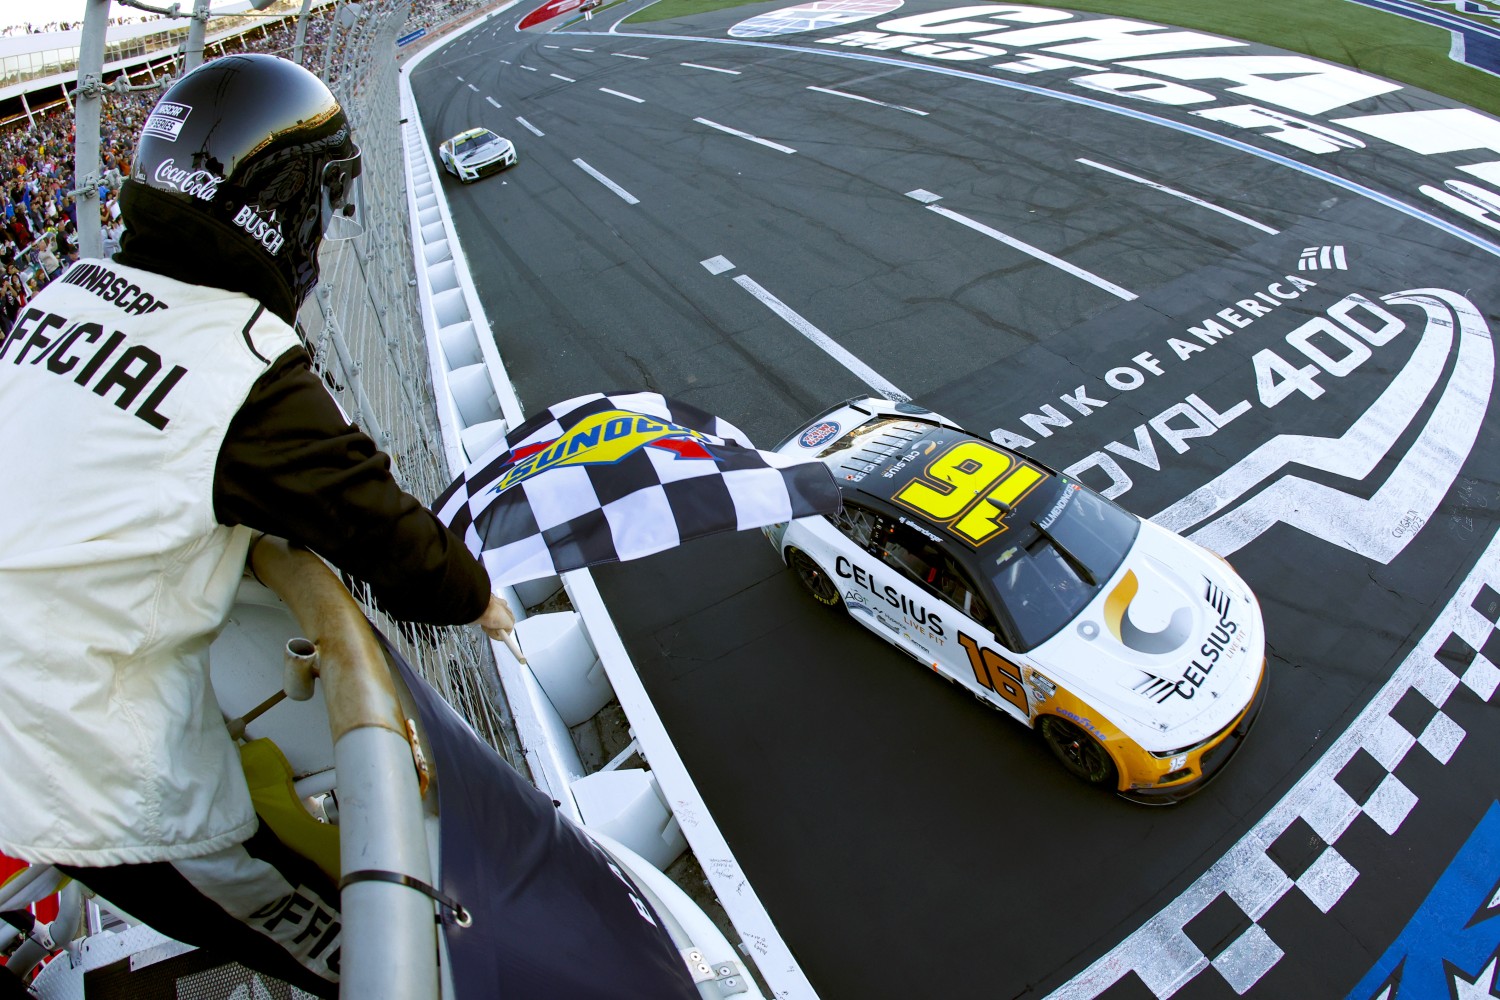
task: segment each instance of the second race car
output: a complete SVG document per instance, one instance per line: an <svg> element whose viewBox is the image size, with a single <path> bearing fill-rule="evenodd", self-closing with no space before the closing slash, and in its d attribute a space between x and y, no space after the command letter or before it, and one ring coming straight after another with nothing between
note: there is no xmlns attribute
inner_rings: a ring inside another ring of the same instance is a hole
<svg viewBox="0 0 1500 1000"><path fill-rule="evenodd" d="M975 435L914 404L867 398L846 401L777 446L783 455L816 456L830 468L844 493L843 511L836 517L809 517L763 529L804 587L820 602L845 609L860 625L1038 732L1072 774L1143 804L1179 802L1221 770L1251 728L1266 696L1265 636L1258 599L1227 562L1204 548L1143 520L1068 477Z"/></svg>
<svg viewBox="0 0 1500 1000"><path fill-rule="evenodd" d="M444 169L466 183L515 165L518 159L514 143L486 128L476 127L467 130L443 142L439 147L439 158Z"/></svg>

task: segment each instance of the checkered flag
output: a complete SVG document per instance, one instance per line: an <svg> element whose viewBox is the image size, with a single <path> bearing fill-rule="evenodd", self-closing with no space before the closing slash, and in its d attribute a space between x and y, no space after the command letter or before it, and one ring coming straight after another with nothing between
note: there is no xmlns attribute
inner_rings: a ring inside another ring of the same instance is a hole
<svg viewBox="0 0 1500 1000"><path fill-rule="evenodd" d="M516 428L470 466L433 504L438 515L485 563L496 587L599 564L639 558L712 533L753 528L840 509L840 492L824 464L756 450L742 432L720 418L652 392L586 395L553 405Z"/></svg>

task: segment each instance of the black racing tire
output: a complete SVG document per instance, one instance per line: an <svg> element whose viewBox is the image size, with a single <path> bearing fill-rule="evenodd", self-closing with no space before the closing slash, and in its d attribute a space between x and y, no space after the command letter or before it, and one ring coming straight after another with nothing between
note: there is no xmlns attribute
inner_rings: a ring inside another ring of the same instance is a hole
<svg viewBox="0 0 1500 1000"><path fill-rule="evenodd" d="M1038 728L1049 749L1069 773L1091 785L1113 787L1118 786L1118 773L1115 763L1107 751L1095 738L1073 723L1054 715L1043 715L1038 721Z"/></svg>
<svg viewBox="0 0 1500 1000"><path fill-rule="evenodd" d="M790 548L787 553L787 562L802 587L818 602L829 607L841 606L842 602L838 588L834 582L812 558L799 549Z"/></svg>

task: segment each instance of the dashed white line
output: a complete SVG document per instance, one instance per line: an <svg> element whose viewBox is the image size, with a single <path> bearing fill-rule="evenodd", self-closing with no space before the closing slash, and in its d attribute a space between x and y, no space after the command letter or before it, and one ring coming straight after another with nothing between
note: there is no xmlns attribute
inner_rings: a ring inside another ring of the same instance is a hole
<svg viewBox="0 0 1500 1000"><path fill-rule="evenodd" d="M478 88L474 84L470 83L466 85L471 91L478 92Z"/></svg>
<svg viewBox="0 0 1500 1000"><path fill-rule="evenodd" d="M550 76L568 83L576 82L576 79L564 76L557 73L549 73Z"/></svg>
<svg viewBox="0 0 1500 1000"><path fill-rule="evenodd" d="M456 76L456 79L460 82L466 82L464 78L461 76Z"/></svg>
<svg viewBox="0 0 1500 1000"><path fill-rule="evenodd" d="M517 116L515 120L528 130L538 137L544 137L546 134L536 127L523 117Z"/></svg>
<svg viewBox="0 0 1500 1000"><path fill-rule="evenodd" d="M492 97L486 96L485 100L495 108L500 108L503 106L495 101Z"/></svg>
<svg viewBox="0 0 1500 1000"><path fill-rule="evenodd" d="M681 66L731 75L741 75L741 71L687 62L681 62Z"/></svg>
<svg viewBox="0 0 1500 1000"><path fill-rule="evenodd" d="M522 64L520 68L527 71L535 72L539 71L535 68Z"/></svg>
<svg viewBox="0 0 1500 1000"><path fill-rule="evenodd" d="M926 117L928 112L900 105L893 104L864 96L834 89L808 85L807 90L813 91L867 103Z"/></svg>
<svg viewBox="0 0 1500 1000"><path fill-rule="evenodd" d="M501 58L500 62L505 65L513 65L511 61L502 59Z"/></svg>
<svg viewBox="0 0 1500 1000"><path fill-rule="evenodd" d="M935 204L942 197L918 188L907 193L907 196L924 203L929 210L958 222L967 227L1096 286L1128 302L1137 298L1136 294L1099 276L991 227Z"/></svg>
<svg viewBox="0 0 1500 1000"><path fill-rule="evenodd" d="M545 44L541 47L551 49L558 49L560 46L553 44Z"/></svg>
<svg viewBox="0 0 1500 1000"><path fill-rule="evenodd" d="M621 92L603 87L597 88L602 92L628 100L637 103L645 103L643 99Z"/></svg>
<svg viewBox="0 0 1500 1000"><path fill-rule="evenodd" d="M593 53L597 50L590 48L582 48L574 47L572 51L583 53Z"/></svg>
<svg viewBox="0 0 1500 1000"><path fill-rule="evenodd" d="M621 53L617 52L615 53L611 53L611 55L618 57L640 60L645 60L651 57L627 53Z"/></svg>
<svg viewBox="0 0 1500 1000"><path fill-rule="evenodd" d="M1165 193L1233 219L1272 235L1279 235L1279 230L1225 208L1198 198L1194 196L1140 176L1084 158L1077 158L1076 162L1092 167Z"/></svg>
<svg viewBox="0 0 1500 1000"><path fill-rule="evenodd" d="M709 127L788 154L796 153L796 149L765 139L700 117L693 120Z"/></svg>
<svg viewBox="0 0 1500 1000"><path fill-rule="evenodd" d="M575 158L572 162L629 204L638 204L639 200L613 181L581 159Z"/></svg>
<svg viewBox="0 0 1500 1000"><path fill-rule="evenodd" d="M910 402L910 397L803 317L758 283L746 275L741 274L732 279L764 305L871 388L889 400L899 402ZM728 259L720 255L700 262L712 275L722 274L736 267Z"/></svg>

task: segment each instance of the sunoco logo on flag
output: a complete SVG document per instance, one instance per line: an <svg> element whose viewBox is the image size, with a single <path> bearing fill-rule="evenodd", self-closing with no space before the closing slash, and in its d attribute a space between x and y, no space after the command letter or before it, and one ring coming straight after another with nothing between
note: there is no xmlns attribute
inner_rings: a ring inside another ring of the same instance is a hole
<svg viewBox="0 0 1500 1000"><path fill-rule="evenodd" d="M549 406L528 419L468 467L433 505L438 515L486 565L494 588L585 567L639 558L715 532L744 530L840 510L842 496L827 467L815 458L798 458L757 450L740 430L724 419L650 391L584 395Z"/></svg>
<svg viewBox="0 0 1500 1000"><path fill-rule="evenodd" d="M721 442L699 431L639 414L616 410L607 410L584 418L555 440L517 448L513 454L513 465L500 476L490 492L499 494L540 473L559 467L614 464L644 447L656 447L674 453L678 458L712 460L715 456L704 444Z"/></svg>

